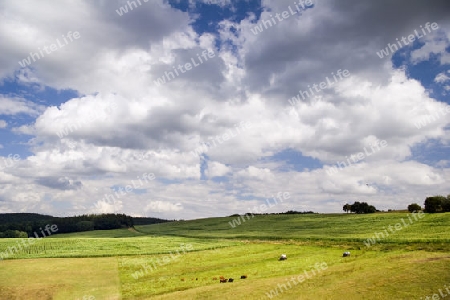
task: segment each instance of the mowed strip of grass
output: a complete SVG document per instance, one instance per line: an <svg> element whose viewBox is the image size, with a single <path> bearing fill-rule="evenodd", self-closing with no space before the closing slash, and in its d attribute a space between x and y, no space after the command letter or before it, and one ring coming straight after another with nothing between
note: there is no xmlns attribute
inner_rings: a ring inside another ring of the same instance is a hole
<svg viewBox="0 0 450 300"><path fill-rule="evenodd" d="M103 299L108 299L110 300L121 299L120 292L120 285L118 273L118 265L117 258L89 258L67 259L44 259L14 260L8 260L0 262L0 299L5 300L13 299L42 300L52 300L82 299L85 295L87 300L89 296L94 296L96 300Z"/></svg>
<svg viewBox="0 0 450 300"><path fill-rule="evenodd" d="M441 253L433 253L421 251L408 252L403 250L387 251L352 250L351 258L342 258L342 252L347 248L313 246L291 243L267 242L248 242L242 245L210 251L192 252L181 256L163 265L149 268L156 259L162 260L162 256L149 256L121 258L119 262L120 277L124 299L269 299L268 295L281 284L286 284L294 276L304 275L305 269L311 278L295 285L291 281L291 286L282 292L278 289L278 297L273 291L272 296L278 299L410 299L436 291L450 281L448 270L450 266L450 255ZM311 269L317 270L318 265L326 263L327 269L313 276ZM236 279L233 283L219 284L219 276ZM280 253L286 253L288 257L287 261L277 261ZM240 279L240 275L248 275L247 279ZM132 275L141 274L137 279Z"/></svg>
<svg viewBox="0 0 450 300"><path fill-rule="evenodd" d="M191 237L216 238L263 239L329 240L362 242L369 238L374 237L376 233L383 233L388 229L386 237L382 238L382 242L408 243L413 242L450 242L450 213L440 214L423 214L423 219L408 213L376 213L367 215L347 214L315 214L293 215L256 215L252 217L235 217L213 218L174 222L140 226L135 226L138 231L149 234L162 235L171 235ZM390 225L393 231L388 231ZM396 225L400 230L395 230Z"/></svg>
<svg viewBox="0 0 450 300"><path fill-rule="evenodd" d="M4 259L33 258L59 258L82 257L98 257L158 254L168 253L174 250L184 243L189 243L192 247L192 251L196 251L221 247L226 247L240 243L235 241L224 240L193 238L187 239L183 237L158 237L146 236L130 238L107 238L103 236L100 238L44 238L36 240L34 244L30 244L24 239L0 239L0 255L5 252L9 255ZM25 240L25 246L23 245L22 240ZM104 231L100 233L104 236Z"/></svg>

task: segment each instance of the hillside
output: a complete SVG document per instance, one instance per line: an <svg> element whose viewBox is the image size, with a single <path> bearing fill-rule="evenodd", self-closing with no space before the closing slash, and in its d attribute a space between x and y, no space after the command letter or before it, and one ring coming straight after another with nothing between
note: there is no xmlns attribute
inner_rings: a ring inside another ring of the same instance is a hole
<svg viewBox="0 0 450 300"><path fill-rule="evenodd" d="M12 247L17 246L21 239L0 239L0 254L2 258L0 299L81 299L91 297L98 299L241 299L325 299L362 299L420 299L433 294L449 282L450 253L450 214L426 214L420 219L405 213L378 213L367 215L339 214L313 215L259 215L237 225L234 217L201 219L140 226L134 229L101 230L57 235L45 238L11 253ZM396 231L388 236L377 238L377 234L390 228ZM220 284L217 279L221 276L234 279L233 283ZM312 274L312 269L320 265L324 266L320 273ZM277 260L281 253L287 254L287 261ZM351 251L351 257L342 257L343 251ZM302 279L288 287L293 277ZM23 286L23 278L27 278L27 285ZM49 267L55 271L48 274ZM241 280L243 274L247 279Z"/></svg>
<svg viewBox="0 0 450 300"><path fill-rule="evenodd" d="M450 214L422 214L423 218L415 220L413 215L408 213L378 213L365 215L359 214L317 214L295 215L259 215L252 218L240 217L240 226L237 217L211 218L186 221L182 221L144 226L136 226L137 230L143 233L158 235L171 235L189 237L216 238L258 239L273 240L281 239L331 241L362 242L378 233L383 233L390 226L394 227L398 222L401 226L400 230L387 231L388 235L383 238L383 242L407 243L412 242L424 242L441 241L450 242L450 234L448 230L450 223Z"/></svg>
<svg viewBox="0 0 450 300"><path fill-rule="evenodd" d="M138 218L133 218L124 214L94 214L66 217L54 217L49 215L45 215L25 213L9 213L0 215L0 238L14 238L41 235L45 234L40 230L46 226L54 225L56 230L51 232L55 235L63 233L82 232L97 230L110 230L122 228L132 228L135 223L140 225L161 223L170 221L157 218L146 217Z"/></svg>

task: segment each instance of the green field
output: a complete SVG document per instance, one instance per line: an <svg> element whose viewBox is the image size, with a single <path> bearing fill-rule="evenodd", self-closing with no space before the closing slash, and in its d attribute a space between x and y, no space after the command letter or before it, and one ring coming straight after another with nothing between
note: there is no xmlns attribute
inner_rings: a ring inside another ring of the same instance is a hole
<svg viewBox="0 0 450 300"><path fill-rule="evenodd" d="M235 218L214 218L139 226L134 230L127 229L55 235L18 250L0 263L0 299L165 299L400 299L421 299L450 287L450 214L427 214L421 219L409 221L407 213L378 213L369 215L338 214L292 215L263 215L248 219L233 228L230 224ZM0 251L4 252L7 248L18 244L19 239L0 239ZM390 233L369 246L364 243L382 231ZM219 276L236 279L233 283L219 283ZM399 223L397 231L389 232L384 230ZM284 261L277 260L281 253L287 254L288 259ZM342 257L343 251L351 251L351 257ZM247 279L240 279L240 275L247 275Z"/></svg>

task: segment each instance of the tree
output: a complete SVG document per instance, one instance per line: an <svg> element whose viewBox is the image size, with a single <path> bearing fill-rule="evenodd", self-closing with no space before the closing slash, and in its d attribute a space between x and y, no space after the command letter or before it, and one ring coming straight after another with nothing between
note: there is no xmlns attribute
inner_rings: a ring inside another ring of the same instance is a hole
<svg viewBox="0 0 450 300"><path fill-rule="evenodd" d="M343 207L344 212L348 212L347 213L351 211L351 205L347 203L347 205L346 203Z"/></svg>
<svg viewBox="0 0 450 300"><path fill-rule="evenodd" d="M369 205L365 213L375 213L377 211L375 207L373 205Z"/></svg>
<svg viewBox="0 0 450 300"><path fill-rule="evenodd" d="M410 213L417 212L422 210L421 206L416 203L415 203L408 205L408 207L407 208Z"/></svg>
<svg viewBox="0 0 450 300"><path fill-rule="evenodd" d="M448 195L447 198L442 199L442 203L441 206L443 211L446 212L450 212L450 195Z"/></svg>
<svg viewBox="0 0 450 300"><path fill-rule="evenodd" d="M430 213L435 213L440 212L443 210L442 207L443 204L446 205L446 201L447 199L445 197L438 195L437 196L427 197L424 204L425 206L425 212Z"/></svg>
<svg viewBox="0 0 450 300"><path fill-rule="evenodd" d="M351 205L351 212L358 213L360 213L360 209L361 203L357 201L355 202L353 202L355 203Z"/></svg>
<svg viewBox="0 0 450 300"><path fill-rule="evenodd" d="M376 208L373 206L365 202L360 202L356 201L353 205L350 205L350 211L358 214L369 213L374 213L376 212Z"/></svg>

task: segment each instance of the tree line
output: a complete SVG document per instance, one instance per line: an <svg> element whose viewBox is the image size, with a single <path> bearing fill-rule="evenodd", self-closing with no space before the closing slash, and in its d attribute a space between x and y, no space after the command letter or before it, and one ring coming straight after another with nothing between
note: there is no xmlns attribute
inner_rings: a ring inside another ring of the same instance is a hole
<svg viewBox="0 0 450 300"><path fill-rule="evenodd" d="M440 195L433 196L425 198L423 210L419 204L415 203L410 204L407 208L409 212L413 213L414 212L422 211L422 210L426 213L441 213L450 212L450 193L447 197ZM355 202L351 205L346 203L343 207L343 210L348 213L348 212L359 213L374 213L378 211L375 207L365 202Z"/></svg>
<svg viewBox="0 0 450 300"><path fill-rule="evenodd" d="M251 213L251 212L243 214L243 216L268 215L276 215L293 214L318 214L317 212L309 211L302 211L304 212L292 210L289 210L285 212L275 213ZM239 217L242 215L238 214L233 214L229 216L227 217Z"/></svg>
<svg viewBox="0 0 450 300"><path fill-rule="evenodd" d="M69 217L55 217L47 215L20 213L14 213L10 214L0 214L0 238L11 238L32 237L34 232L38 232L47 224L51 225L56 224L58 229L57 233L67 233L97 230L106 230L133 227L135 223L133 218L124 214L91 214ZM144 225L157 223L168 222L168 220L153 218L137 218L137 225Z"/></svg>

